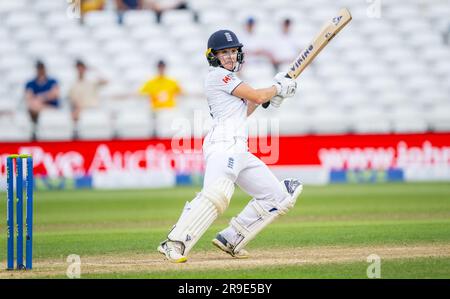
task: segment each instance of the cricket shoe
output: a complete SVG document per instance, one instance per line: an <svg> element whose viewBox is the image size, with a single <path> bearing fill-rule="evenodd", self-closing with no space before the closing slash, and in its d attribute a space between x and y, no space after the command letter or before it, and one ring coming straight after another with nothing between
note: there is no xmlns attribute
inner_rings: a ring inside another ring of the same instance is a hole
<svg viewBox="0 0 450 299"><path fill-rule="evenodd" d="M183 263L187 261L187 259L182 253L183 249L182 249L184 245L180 242L176 241L165 240L157 247L158 251L166 257L170 262L175 263Z"/></svg>
<svg viewBox="0 0 450 299"><path fill-rule="evenodd" d="M212 244L223 251L231 255L232 257L240 259L244 259L249 257L249 252L244 249L239 250L241 251L235 252L234 251L234 246L227 241L222 235L218 234L217 235L212 241Z"/></svg>

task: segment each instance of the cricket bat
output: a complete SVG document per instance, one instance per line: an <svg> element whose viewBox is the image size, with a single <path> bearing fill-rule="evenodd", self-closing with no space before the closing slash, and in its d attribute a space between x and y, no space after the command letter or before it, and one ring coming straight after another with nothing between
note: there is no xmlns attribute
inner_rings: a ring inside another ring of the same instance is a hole
<svg viewBox="0 0 450 299"><path fill-rule="evenodd" d="M349 10L345 8L341 8L337 16L336 16L325 24L320 31L315 37L308 47L305 48L300 54L293 62L290 66L286 76L288 78L296 79L303 71L314 59L339 31L340 31L351 21L352 17ZM262 106L266 108L270 105L270 101L263 104Z"/></svg>

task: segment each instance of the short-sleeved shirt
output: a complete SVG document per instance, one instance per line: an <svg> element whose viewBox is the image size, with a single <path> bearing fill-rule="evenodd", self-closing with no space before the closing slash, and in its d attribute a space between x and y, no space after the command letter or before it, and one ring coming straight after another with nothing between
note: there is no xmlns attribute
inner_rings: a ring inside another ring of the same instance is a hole
<svg viewBox="0 0 450 299"><path fill-rule="evenodd" d="M179 84L174 80L170 78L163 76L158 76L146 82L140 89L140 93L150 96L153 109L172 108L176 106L175 98L181 91Z"/></svg>
<svg viewBox="0 0 450 299"><path fill-rule="evenodd" d="M126 5L128 9L137 9L138 7L138 0L122 0L123 4L125 4Z"/></svg>
<svg viewBox="0 0 450 299"><path fill-rule="evenodd" d="M229 141L236 137L241 137L247 139L248 135L247 120L247 101L231 94L235 88L243 82L236 74L221 67L210 67L205 82L205 92L210 110L210 114L213 120L213 125L208 135L210 141Z"/></svg>
<svg viewBox="0 0 450 299"><path fill-rule="evenodd" d="M37 78L34 79L26 83L26 90L30 90L34 95L37 95L50 91L54 86L58 84L58 83L55 79L48 77L46 81L42 83L39 82ZM59 99L54 99L54 100L46 102L46 104L57 107L59 104Z"/></svg>
<svg viewBox="0 0 450 299"><path fill-rule="evenodd" d="M93 11L102 10L105 5L105 0L83 0L85 1L81 1L81 11L83 14L88 12Z"/></svg>
<svg viewBox="0 0 450 299"><path fill-rule="evenodd" d="M83 79L85 80L77 80L71 87L69 91L69 98L71 103L82 109L87 108L91 108L99 106L99 101L98 90L101 85L99 81L91 80Z"/></svg>

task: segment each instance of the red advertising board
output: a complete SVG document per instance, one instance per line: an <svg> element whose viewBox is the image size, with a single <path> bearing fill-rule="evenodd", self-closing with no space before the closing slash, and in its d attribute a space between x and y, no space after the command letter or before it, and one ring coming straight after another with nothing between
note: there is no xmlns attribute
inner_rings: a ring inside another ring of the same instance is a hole
<svg viewBox="0 0 450 299"><path fill-rule="evenodd" d="M249 144L250 150L270 165L283 166L316 166L331 169L379 169L400 168L412 166L433 166L450 167L450 133L430 133L426 134L350 135L305 136L291 137L273 137L268 140L250 139ZM0 143L0 164L1 174L4 175L6 155L14 153L28 153L33 155L36 174L71 177L114 170L118 171L135 170L157 170L170 168L178 172L202 172L204 166L201 151L201 139L178 141L167 139L145 140L80 141L62 142Z"/></svg>

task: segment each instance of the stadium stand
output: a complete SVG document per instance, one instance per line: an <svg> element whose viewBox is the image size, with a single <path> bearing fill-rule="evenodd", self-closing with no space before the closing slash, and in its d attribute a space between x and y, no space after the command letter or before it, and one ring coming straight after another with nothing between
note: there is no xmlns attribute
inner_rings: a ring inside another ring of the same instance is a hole
<svg viewBox="0 0 450 299"><path fill-rule="evenodd" d="M270 43L278 33L279 24L286 16L292 20L293 32L298 38L299 47L304 46L318 30L321 24L335 13L340 6L347 6L353 14L353 21L327 48L298 80L299 88L295 98L287 100L278 111L258 109L253 118L279 118L280 134L291 135L359 132L368 133L450 131L450 46L445 37L450 27L450 6L447 0L413 0L383 1L379 18L370 18L367 14L368 5L365 1L351 0L334 1L254 0L241 1L197 0L188 2L191 9L168 11L162 15L161 23L156 23L155 13L148 10L125 12L122 25L118 24L113 2L109 0L105 10L86 13L83 24L77 19L68 18L66 1L42 0L16 0L12 1L0 1L0 39L7 42L0 43L0 127L0 140L30 140L34 136L40 140L65 140L69 139L169 137L176 133L171 126L173 119L178 118L193 122L193 111L200 110L207 113L207 104L201 95L204 75L207 69L204 53L207 38L212 31L223 26L241 33L246 19L251 16L257 20L257 35ZM71 123L67 93L74 76L73 63L76 58L80 58L101 71L110 82L101 93L102 108L94 112L86 112L77 124ZM35 129L26 114L23 92L25 82L33 77L33 64L38 57L45 62L51 74L58 78L61 87L62 107L59 111L48 111L40 117ZM180 81L187 94L181 99L176 110L153 117L148 103L133 96L142 82L153 75L153 67L160 58L168 61L168 72ZM270 63L244 65L241 77L258 87L268 84L275 73ZM198 22L194 17L194 12L198 14Z"/></svg>

